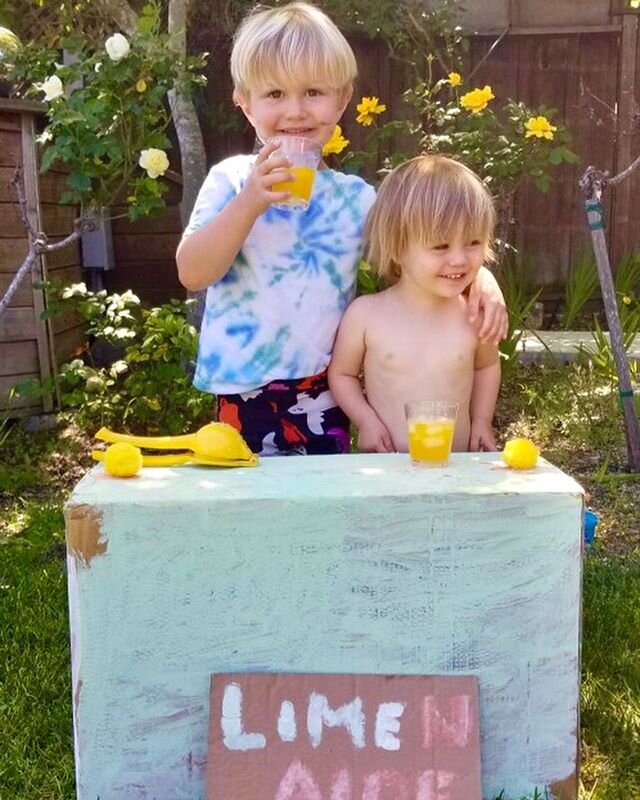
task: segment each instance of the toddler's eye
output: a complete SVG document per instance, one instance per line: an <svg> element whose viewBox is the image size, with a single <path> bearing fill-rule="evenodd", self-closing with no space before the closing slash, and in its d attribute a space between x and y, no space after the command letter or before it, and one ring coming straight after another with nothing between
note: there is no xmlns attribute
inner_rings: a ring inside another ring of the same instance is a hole
<svg viewBox="0 0 640 800"><path fill-rule="evenodd" d="M319 96L322 94L321 90L313 88L314 89L309 89L308 88L307 93L310 97L314 97Z"/></svg>
<svg viewBox="0 0 640 800"><path fill-rule="evenodd" d="M471 247L477 246L481 244L481 241L477 239L473 239L475 240L470 241L469 246L473 246Z"/></svg>
<svg viewBox="0 0 640 800"><path fill-rule="evenodd" d="M434 246L433 250L443 251L447 250L449 247L448 243L443 243L438 245Z"/></svg>
<svg viewBox="0 0 640 800"><path fill-rule="evenodd" d="M283 94L281 90L274 89L269 92L267 96L270 98L275 99L279 99L283 96L281 95Z"/></svg>

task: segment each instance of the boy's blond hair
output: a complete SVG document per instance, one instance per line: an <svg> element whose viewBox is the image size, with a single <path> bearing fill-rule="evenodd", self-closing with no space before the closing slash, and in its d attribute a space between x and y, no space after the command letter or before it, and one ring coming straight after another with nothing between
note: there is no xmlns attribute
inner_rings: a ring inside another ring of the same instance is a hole
<svg viewBox="0 0 640 800"><path fill-rule="evenodd" d="M415 243L430 247L445 243L460 233L467 239L479 239L485 246L485 260L493 259L491 244L495 222L495 210L491 196L479 177L462 163L441 155L422 155L403 163L387 175L379 187L376 200L368 215L364 234L368 257L376 272L390 285L400 278L402 256L410 245Z"/></svg>
<svg viewBox="0 0 640 800"><path fill-rule="evenodd" d="M301 76L313 80L323 79L333 89L342 89L352 84L358 73L354 54L348 42L332 21L318 8L303 2L294 2L287 5L267 9L259 8L248 15L239 27L235 35L230 64L235 91L246 97L252 88L263 85L270 79L285 77Z"/></svg>

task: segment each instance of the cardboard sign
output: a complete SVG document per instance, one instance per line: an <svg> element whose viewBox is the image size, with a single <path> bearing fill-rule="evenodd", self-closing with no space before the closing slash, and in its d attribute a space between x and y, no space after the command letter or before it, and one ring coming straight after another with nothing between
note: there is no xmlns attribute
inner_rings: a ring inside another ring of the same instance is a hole
<svg viewBox="0 0 640 800"><path fill-rule="evenodd" d="M209 743L207 761L206 800L481 800L477 678L469 676L411 676L225 673L211 676Z"/></svg>

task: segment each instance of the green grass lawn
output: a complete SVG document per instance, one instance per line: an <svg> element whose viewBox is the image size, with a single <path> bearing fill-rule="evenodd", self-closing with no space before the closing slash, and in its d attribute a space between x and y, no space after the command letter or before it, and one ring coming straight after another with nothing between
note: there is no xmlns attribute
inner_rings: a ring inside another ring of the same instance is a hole
<svg viewBox="0 0 640 800"><path fill-rule="evenodd" d="M74 792L68 628L62 506L66 495L87 466L86 447L81 438L40 434L28 437L16 430L0 452L0 726L0 800L73 800ZM545 448L545 455L576 477L587 489L587 500L600 516L596 549L585 558L581 709L582 767L582 800L638 800L640 796L640 486L640 481L617 482L615 469L622 458L619 441L589 403L581 410L553 399L562 389L557 375L517 377L498 415L498 427L504 432L533 434ZM604 424L611 463L611 480L595 480L597 468L605 456L600 435ZM596 424L591 439L586 428L589 418ZM529 395L535 379L539 381L537 396Z"/></svg>

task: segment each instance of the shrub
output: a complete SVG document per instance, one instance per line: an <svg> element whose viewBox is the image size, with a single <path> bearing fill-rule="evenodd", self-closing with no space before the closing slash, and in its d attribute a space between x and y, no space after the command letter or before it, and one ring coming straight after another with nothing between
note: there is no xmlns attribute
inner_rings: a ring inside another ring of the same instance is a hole
<svg viewBox="0 0 640 800"><path fill-rule="evenodd" d="M196 428L204 421L211 409L211 396L192 387L189 369L195 358L197 346L197 332L187 319L187 310L192 301L174 301L146 310L132 292L108 295L106 291L91 292L81 282L64 289L49 287L54 298L52 313L71 304L87 322L87 332L94 340L111 345L120 356L107 365L96 364L89 350L83 358L76 358L62 366L57 379L63 408L69 411L79 426L90 431L104 425L139 434L178 434Z"/></svg>

